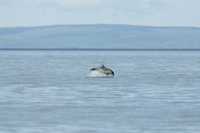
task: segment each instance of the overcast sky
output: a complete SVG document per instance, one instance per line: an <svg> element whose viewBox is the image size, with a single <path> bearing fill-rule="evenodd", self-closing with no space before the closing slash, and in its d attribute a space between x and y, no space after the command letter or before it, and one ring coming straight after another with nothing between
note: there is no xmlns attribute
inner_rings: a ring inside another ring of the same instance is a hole
<svg viewBox="0 0 200 133"><path fill-rule="evenodd" d="M19 26L23 27L28 26L42 26L49 25L72 24L124 24L137 25L160 26L185 26L200 27L200 0L0 0L0 27L14 27Z"/></svg>

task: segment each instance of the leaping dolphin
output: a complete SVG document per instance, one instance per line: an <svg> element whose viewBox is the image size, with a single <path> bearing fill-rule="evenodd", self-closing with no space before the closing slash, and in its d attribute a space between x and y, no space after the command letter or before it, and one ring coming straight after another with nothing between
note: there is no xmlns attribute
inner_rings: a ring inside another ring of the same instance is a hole
<svg viewBox="0 0 200 133"><path fill-rule="evenodd" d="M102 64L102 66L100 67L90 69L90 71L95 70L99 71L107 75L109 75L110 74L114 76L114 73L111 69L107 68Z"/></svg>

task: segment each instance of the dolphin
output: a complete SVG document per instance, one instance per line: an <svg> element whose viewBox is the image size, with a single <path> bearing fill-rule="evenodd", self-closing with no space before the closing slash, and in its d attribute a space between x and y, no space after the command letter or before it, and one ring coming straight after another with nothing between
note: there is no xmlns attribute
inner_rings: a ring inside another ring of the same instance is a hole
<svg viewBox="0 0 200 133"><path fill-rule="evenodd" d="M114 73L111 69L107 68L102 64L102 66L100 67L90 69L90 71L95 70L99 71L107 75L109 75L110 74L114 76Z"/></svg>

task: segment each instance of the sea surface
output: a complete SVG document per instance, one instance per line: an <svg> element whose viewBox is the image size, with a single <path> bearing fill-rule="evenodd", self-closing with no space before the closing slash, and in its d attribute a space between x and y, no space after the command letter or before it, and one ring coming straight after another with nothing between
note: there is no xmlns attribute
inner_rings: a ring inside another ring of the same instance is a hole
<svg viewBox="0 0 200 133"><path fill-rule="evenodd" d="M200 133L200 50L0 50L0 133L69 133L73 132L80 133L131 133L135 132L142 133L178 133ZM108 76L96 71L89 72L90 68L102 66L101 64L113 70L116 76Z"/></svg>

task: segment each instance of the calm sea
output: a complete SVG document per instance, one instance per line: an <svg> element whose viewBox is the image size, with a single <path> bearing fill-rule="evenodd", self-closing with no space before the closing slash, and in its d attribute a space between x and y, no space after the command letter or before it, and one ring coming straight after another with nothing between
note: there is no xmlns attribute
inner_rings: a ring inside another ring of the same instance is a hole
<svg viewBox="0 0 200 133"><path fill-rule="evenodd" d="M145 132L158 132L175 133L179 132L196 133L200 133L200 50L0 50L0 133L12 132L17 133L66 133L70 132L85 133L100 133ZM115 76L106 76L98 72L89 72L91 68L101 66L101 63L115 72Z"/></svg>

